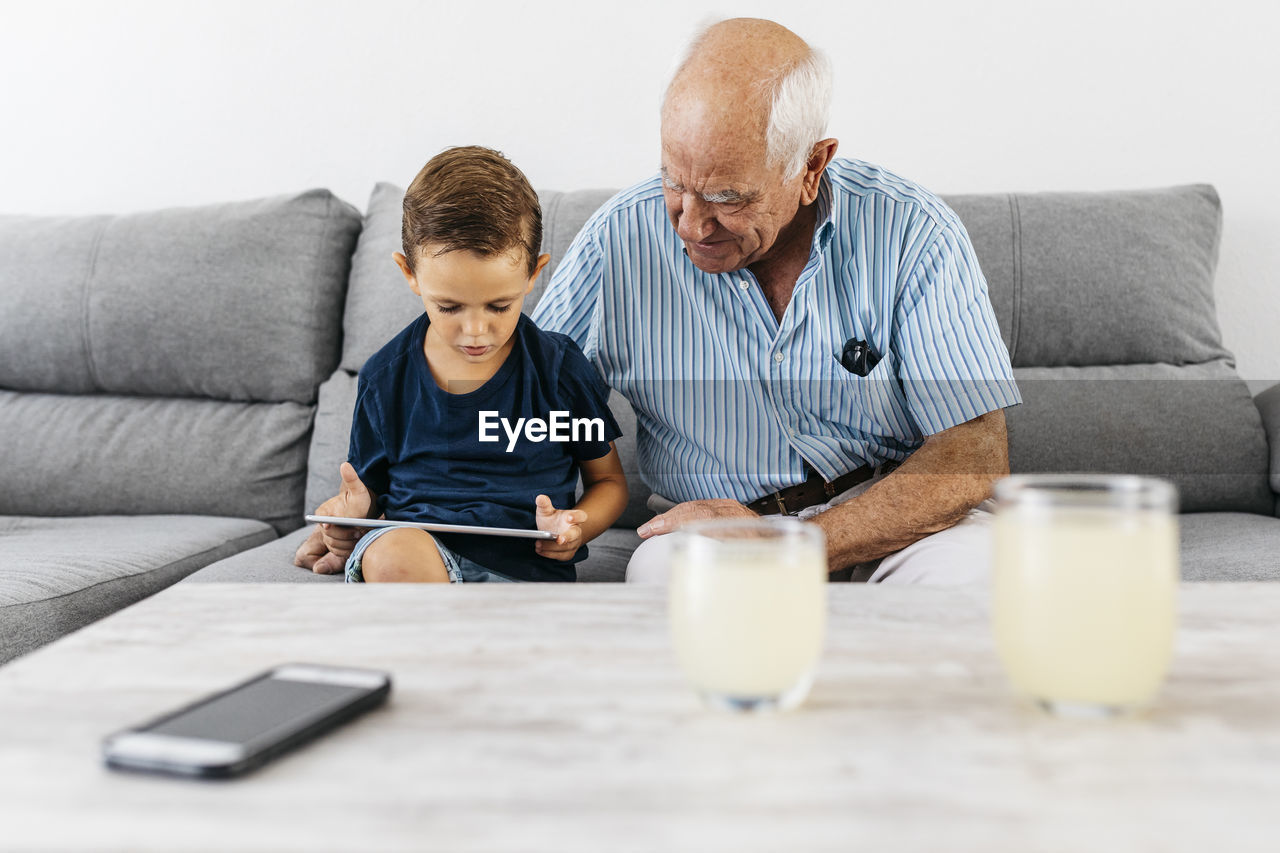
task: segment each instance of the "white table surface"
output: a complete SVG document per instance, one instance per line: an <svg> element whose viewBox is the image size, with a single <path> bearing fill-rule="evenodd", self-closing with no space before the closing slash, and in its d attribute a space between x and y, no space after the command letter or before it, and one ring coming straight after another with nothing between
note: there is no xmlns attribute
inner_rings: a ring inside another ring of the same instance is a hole
<svg viewBox="0 0 1280 853"><path fill-rule="evenodd" d="M827 647L814 691L801 710L772 717L731 716L702 709L682 681L667 639L664 591L616 585L375 586L181 584L0 669L0 849L590 851L758 850L1101 851L1278 851L1280 839L1280 584L1185 585L1174 670L1155 708L1139 718L1097 722L1054 719L1010 695L993 650L984 590L832 585ZM390 704L239 781L202 782L119 774L101 767L101 737L280 662L313 661L387 668L396 677Z"/></svg>

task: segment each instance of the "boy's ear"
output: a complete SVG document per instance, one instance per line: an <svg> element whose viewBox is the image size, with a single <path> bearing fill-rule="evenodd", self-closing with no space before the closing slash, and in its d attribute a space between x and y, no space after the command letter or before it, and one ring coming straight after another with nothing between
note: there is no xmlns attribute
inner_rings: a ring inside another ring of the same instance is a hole
<svg viewBox="0 0 1280 853"><path fill-rule="evenodd" d="M526 293L531 292L538 277L549 262L550 258L550 254L544 253L538 256L535 266L535 268L529 279L529 285Z"/></svg>
<svg viewBox="0 0 1280 853"><path fill-rule="evenodd" d="M401 252L393 252L393 259L408 283L413 293L421 295L415 276L409 266L406 256Z"/></svg>

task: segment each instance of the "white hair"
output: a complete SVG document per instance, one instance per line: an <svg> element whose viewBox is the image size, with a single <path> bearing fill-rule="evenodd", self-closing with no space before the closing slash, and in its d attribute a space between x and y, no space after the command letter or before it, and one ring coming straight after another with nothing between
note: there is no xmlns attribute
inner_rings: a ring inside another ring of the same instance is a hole
<svg viewBox="0 0 1280 853"><path fill-rule="evenodd" d="M808 45L808 54L762 83L770 102L770 111L766 132L766 162L772 167L781 167L787 179L795 178L803 171L816 143L824 138L829 120L832 99L833 77L830 61L822 51ZM714 26L723 20L719 18L711 18L703 21L677 58L668 77L662 101L664 111L671 85L688 63Z"/></svg>
<svg viewBox="0 0 1280 853"><path fill-rule="evenodd" d="M773 83L770 114L766 134L766 157L771 166L781 166L787 179L797 177L804 169L816 144L825 137L832 100L832 75L830 61L819 51L810 47L808 55L781 74Z"/></svg>

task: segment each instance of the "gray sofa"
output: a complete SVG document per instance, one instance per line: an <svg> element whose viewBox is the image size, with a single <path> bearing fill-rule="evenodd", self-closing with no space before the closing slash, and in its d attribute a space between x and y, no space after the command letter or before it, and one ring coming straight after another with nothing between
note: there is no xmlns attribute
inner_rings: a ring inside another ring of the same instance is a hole
<svg viewBox="0 0 1280 853"><path fill-rule="evenodd" d="M0 217L0 610L0 663L176 582L262 581L337 582L292 566L304 512L335 492L360 364L421 309L389 258L399 246L400 188L376 186L365 217L324 190L253 202L116 217L54 218ZM947 196L973 238L1026 403L1007 412L1013 471L1125 471L1169 477L1180 488L1184 578L1191 580L1280 579L1280 385L1252 398L1221 343L1211 292L1221 224L1220 201L1210 186L1132 192ZM618 444L630 477L631 503L617 527L593 543L580 580L619 580L636 536L647 492L636 468L634 416L616 394L612 403L627 435ZM542 193L551 273L579 226L611 192Z"/></svg>

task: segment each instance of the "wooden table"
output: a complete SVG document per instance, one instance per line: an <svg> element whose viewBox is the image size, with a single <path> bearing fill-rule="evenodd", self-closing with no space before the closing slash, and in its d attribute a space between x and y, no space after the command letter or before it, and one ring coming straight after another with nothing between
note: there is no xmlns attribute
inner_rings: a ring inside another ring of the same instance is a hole
<svg viewBox="0 0 1280 853"><path fill-rule="evenodd" d="M667 638L663 591L617 585L412 586L180 585L0 669L0 849L589 851L824 850L1018 851L1277 851L1280 836L1280 584L1184 585L1177 661L1157 707L1141 718L1100 722L1053 719L1009 694L989 637L985 590L832 585L829 641L815 689L801 710L772 717L731 716L703 710L681 680ZM396 678L389 705L240 781L177 781L107 772L98 760L101 736L277 663L297 660L386 667Z"/></svg>

